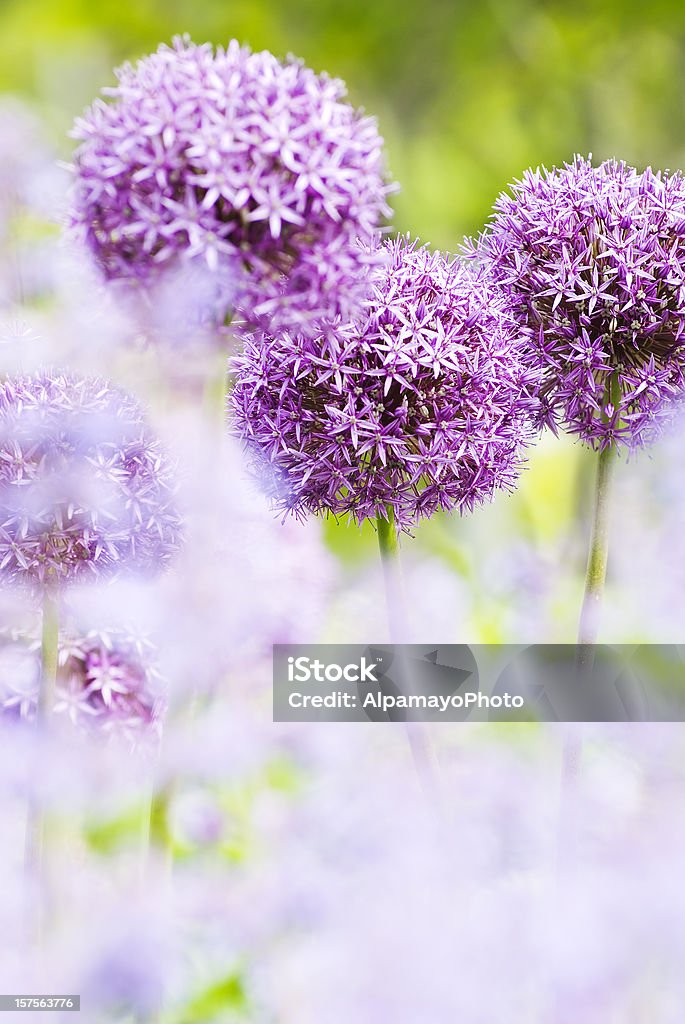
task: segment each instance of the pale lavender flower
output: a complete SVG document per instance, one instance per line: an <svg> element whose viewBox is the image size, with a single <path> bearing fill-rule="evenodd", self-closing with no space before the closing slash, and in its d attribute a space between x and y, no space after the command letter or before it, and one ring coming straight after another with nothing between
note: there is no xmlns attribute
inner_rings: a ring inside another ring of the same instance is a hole
<svg viewBox="0 0 685 1024"><path fill-rule="evenodd" d="M172 434L181 467L179 496L186 526L184 549L179 558L177 571L167 574L153 608L161 618L157 625L165 675L177 681L178 688L218 689L232 672L236 677L226 684L234 694L270 654L273 643L304 643L320 635L335 578L335 564L324 545L319 523L277 522L263 495L247 476L239 444L227 436L218 451L206 426L195 413L182 419L177 410Z"/></svg>
<svg viewBox="0 0 685 1024"><path fill-rule="evenodd" d="M104 91L112 102L98 100L76 123L75 184L72 221L107 278L152 283L161 269L199 260L218 278L217 298L223 299L219 322L237 307L251 316L283 317L304 327L313 318L347 311L360 295L361 266L368 255L356 245L357 237L370 242L388 213L381 143L375 121L346 103L344 83L313 72L293 58L283 64L268 52L254 53L232 40L226 49L195 45L186 37L176 37L171 48L165 45L133 66L127 63L117 72L118 86Z"/></svg>
<svg viewBox="0 0 685 1024"><path fill-rule="evenodd" d="M160 651L161 670L169 683L173 703L198 692L254 692L256 687L250 683L255 669L270 657L273 643L306 643L321 635L336 578L335 561L325 547L320 523L278 522L264 497L246 473L240 445L229 436L219 440L195 399L184 409L180 398L166 422L160 424L164 439L177 458L178 501L184 523L183 548L170 571L158 580L121 578L112 584L69 589L69 602L81 624L96 629L103 621L110 627L126 629L132 621L152 639Z"/></svg>
<svg viewBox="0 0 685 1024"><path fill-rule="evenodd" d="M60 193L60 173L46 139L46 131L35 113L23 100L5 95L0 100L0 237L4 241L9 222L17 216L29 212L40 215L47 220L54 214L54 207Z"/></svg>
<svg viewBox="0 0 685 1024"><path fill-rule="evenodd" d="M644 642L663 644L683 644L683 596L685 592L685 545L681 525L685 519L685 479L682 466L683 447L685 443L685 419L681 416L650 451L650 458L630 460L616 481L617 494L611 528L616 540L612 557L612 580L614 591L606 609L604 631L611 643L634 643L636 638Z"/></svg>
<svg viewBox="0 0 685 1024"><path fill-rule="evenodd" d="M165 708L162 681L156 669L154 647L147 641L119 631L104 631L67 639L61 649L55 714L65 713L74 725L88 729L100 730L135 740L143 734L157 735Z"/></svg>
<svg viewBox="0 0 685 1024"><path fill-rule="evenodd" d="M550 170L529 171L497 200L491 225L469 252L489 266L513 302L529 342L530 359L544 374L540 388L542 421L553 428L559 424L597 449L613 444L639 445L651 439L685 388L685 181L680 173L638 172L621 161L609 160L597 166L578 156L573 163Z"/></svg>
<svg viewBox="0 0 685 1024"><path fill-rule="evenodd" d="M417 642L427 637L435 644L474 640L473 631L472 599L466 582L444 560L433 557L424 549L417 553L412 548L403 559L402 573L405 592L412 595L411 623L404 638L406 642ZM364 564L359 571L346 574L334 596L330 616L335 625L335 642L367 644L369 637L383 636L387 626L387 614L382 566L375 561L370 565Z"/></svg>
<svg viewBox="0 0 685 1024"><path fill-rule="evenodd" d="M236 384L230 401L236 428L278 507L300 514L320 511L351 515L357 522L393 511L402 530L440 509L467 511L492 498L498 489L512 489L523 462L523 446L531 439L529 386L533 377L520 362L518 339L498 293L470 267L401 238L384 245L385 263L371 273L371 292L359 320L340 323L314 339L296 333L256 331L246 334L244 353L235 359Z"/></svg>
<svg viewBox="0 0 685 1024"><path fill-rule="evenodd" d="M39 641L17 629L4 629L0 634L0 714L7 719L28 720L35 717L40 679L40 670Z"/></svg>
<svg viewBox="0 0 685 1024"><path fill-rule="evenodd" d="M81 991L96 1020L157 1013L188 1022L200 1018L207 1004L218 1019L282 1020L284 1024L431 1020L431 1024L552 1021L556 1024L599 1024L611 1020L674 1024L683 1014L684 898L673 881L685 852L685 828L681 814L684 773L679 729L634 724L619 745L609 739L617 727L592 727L592 749L578 781L574 858L560 876L556 858L559 748L553 730L525 728L525 746L483 723L454 730L433 729L446 795L439 808L423 795L400 731L373 725L364 730L333 723L324 731L294 723L275 732L268 715L229 699L200 718L187 754L202 759L208 734L215 756L202 778L190 777L189 762L169 756L169 767L177 772L180 800L172 812L173 841L184 850L172 883L155 865L140 885L136 823L126 832L126 818L142 805L140 784L135 803L102 807L102 794L131 764L121 756L104 765L90 748L73 766L92 794L87 822L115 837L105 857L77 836L72 789L57 763L50 772L33 773L55 787L54 813L78 870L61 870L60 846L53 850L56 911L45 934L43 959L25 939L26 899L18 864L23 836L14 796L27 766L21 747L8 733L0 744L0 818L2 822L0 923L15 939L0 950L0 978L21 978L24 992ZM209 812L209 828L188 837L177 814L189 784ZM249 726L259 723L264 742L256 754ZM235 746L251 757L246 770L236 770ZM287 758L281 742L286 731L291 741Z"/></svg>
<svg viewBox="0 0 685 1024"><path fill-rule="evenodd" d="M92 631L85 635L68 630L60 636L57 679L53 711L56 726L67 724L83 732L111 735L135 743L158 736L166 704L163 683L156 666L157 656L151 642L120 630ZM0 715L10 719L32 721L36 715L41 678L40 643L37 635L9 630L0 638Z"/></svg>
<svg viewBox="0 0 685 1024"><path fill-rule="evenodd" d="M82 1005L88 1007L88 1020L94 1024L111 1024L132 1017L148 1021L158 1015L165 991L177 989L186 981L182 941L187 938L184 930L185 918L178 901L162 890L161 879L150 874L143 887L132 864L121 863L114 850L106 857L91 857L84 851L79 858L78 871L61 872L72 877L60 879L60 893L68 903L69 911L52 922L52 928L45 940L46 956L42 959L39 984L31 991L57 991L61 983L67 991L81 993Z"/></svg>
<svg viewBox="0 0 685 1024"><path fill-rule="evenodd" d="M56 257L55 246L56 222L63 210L66 193L66 176L59 168L46 138L47 132L30 106L22 100L7 95L0 97L0 305L11 308L49 292L54 284Z"/></svg>
<svg viewBox="0 0 685 1024"><path fill-rule="evenodd" d="M272 852L276 879L261 887L271 894L271 917L282 926L257 963L252 986L265 1004L264 1018L277 1014L287 1023L412 1021L528 1024L532 1021L595 1024L611 1019L633 1021L647 1006L649 1019L664 1024L677 1020L685 1002L679 959L683 945L683 900L671 879L685 840L683 825L674 809L682 798L682 773L675 750L667 751L670 785L644 788L643 761L630 741L622 758L599 729L578 785L574 865L561 875L555 858L558 815L558 750L549 732L528 734L525 752L476 725L462 728L458 743L443 730L434 730L448 810L438 814L422 797L395 730L379 731L362 747L347 729L347 747L331 755L331 737L326 738L298 804L279 819L272 813L260 839ZM633 725L638 734L653 727Z"/></svg>
<svg viewBox="0 0 685 1024"><path fill-rule="evenodd" d="M86 579L103 579L124 570L149 573L165 566L180 543L180 519L175 508L169 459L145 422L140 405L125 392L99 379L45 373L6 380L0 387L0 573L7 581L49 586Z"/></svg>

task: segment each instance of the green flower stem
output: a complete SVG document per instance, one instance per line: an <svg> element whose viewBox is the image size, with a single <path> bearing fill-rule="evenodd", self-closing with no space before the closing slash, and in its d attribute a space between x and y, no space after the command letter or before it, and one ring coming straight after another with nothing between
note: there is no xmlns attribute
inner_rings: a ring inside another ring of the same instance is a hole
<svg viewBox="0 0 685 1024"><path fill-rule="evenodd" d="M599 453L596 478L594 509L584 595L578 631L578 653L577 664L580 671L591 671L594 659L594 647L596 643L608 560L610 501L611 486L615 461L615 445L609 445Z"/></svg>
<svg viewBox="0 0 685 1024"><path fill-rule="evenodd" d="M58 663L59 617L59 602L57 594L47 590L43 598L41 652L42 668L41 681L38 704L38 720L43 725L49 720L54 704L57 679Z"/></svg>
<svg viewBox="0 0 685 1024"><path fill-rule="evenodd" d="M379 514L376 521L381 559L385 584L386 602L390 639L393 644L400 644L407 641L407 619L400 559L400 551L392 506L387 506L387 519Z"/></svg>
<svg viewBox="0 0 685 1024"><path fill-rule="evenodd" d="M37 709L37 726L44 736L48 729L54 705L58 668L59 610L58 593L47 589L43 595L41 650L41 673ZM40 794L33 794L28 807L25 852L25 870L35 881L38 889L39 909L39 919L38 932L41 936L44 926L44 922L48 912L48 901L49 897L46 864L47 842L45 812Z"/></svg>
<svg viewBox="0 0 685 1024"><path fill-rule="evenodd" d="M616 455L616 446L612 443L600 451L597 464L593 515L584 594L579 623L576 656L576 671L578 680L591 675L594 667L595 647L598 635L608 560L611 489ZM583 745L581 732L571 726L565 733L562 750L560 812L557 855L559 867L572 861L575 827L577 785L580 772ZM615 376L607 384L605 400L616 406L620 398L618 381Z"/></svg>
<svg viewBox="0 0 685 1024"><path fill-rule="evenodd" d="M226 351L222 348L218 353L216 359L212 364L205 382L202 403L208 419L219 426L223 436L226 414L226 401L229 383L228 360Z"/></svg>
<svg viewBox="0 0 685 1024"><path fill-rule="evenodd" d="M160 863L166 876L170 880L173 869L174 855L170 816L170 809L174 787L172 782L153 791L151 798L149 812L149 825L146 836L148 847L147 856L148 866L156 873Z"/></svg>
<svg viewBox="0 0 685 1024"><path fill-rule="evenodd" d="M376 520L382 566L383 570L390 641L395 647L408 641L408 622L400 559L400 549L392 506L386 506L386 518L379 514ZM410 748L417 774L428 797L435 802L439 802L439 790L429 741L421 722L406 721L405 726ZM400 646L394 666L403 674L408 674L408 664Z"/></svg>

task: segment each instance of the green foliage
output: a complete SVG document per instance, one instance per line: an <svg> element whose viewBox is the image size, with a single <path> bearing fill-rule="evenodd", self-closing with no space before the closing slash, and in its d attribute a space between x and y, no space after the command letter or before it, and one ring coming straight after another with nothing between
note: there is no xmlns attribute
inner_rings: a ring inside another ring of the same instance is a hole
<svg viewBox="0 0 685 1024"><path fill-rule="evenodd" d="M99 0L5 0L0 9L0 89L28 92L53 110L62 129L101 86L112 81L112 64L140 55L176 33L187 31L196 39L222 43L232 36L283 55L292 51L315 67L347 79L354 100L378 114L388 141L391 168L403 187L396 201L397 225L441 246L456 247L464 233L478 231L498 190L531 163L560 161L578 151L623 156L631 162L675 166L684 160L685 8L675 0L659 0L649 5L632 0L608 0L570 5L559 0L491 0L477 5L461 0L430 0L423 4L368 3L363 0L236 0L228 5L224 0Z"/></svg>
<svg viewBox="0 0 685 1024"><path fill-rule="evenodd" d="M197 994L187 1005L177 1012L173 1012L164 1016L164 1024L188 1024L194 1022L229 1024L233 1021L246 1020L249 1005L241 975L232 971L222 978L211 982L208 986Z"/></svg>
<svg viewBox="0 0 685 1024"><path fill-rule="evenodd" d="M126 808L113 816L90 820L84 823L84 838L91 850L103 856L109 856L125 847L134 847L139 844L148 826L149 808L146 804Z"/></svg>

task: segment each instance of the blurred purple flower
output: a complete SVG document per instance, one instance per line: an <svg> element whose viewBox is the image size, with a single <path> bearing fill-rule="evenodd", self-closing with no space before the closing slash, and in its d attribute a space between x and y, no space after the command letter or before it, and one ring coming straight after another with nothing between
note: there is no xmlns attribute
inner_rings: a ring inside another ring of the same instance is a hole
<svg viewBox="0 0 685 1024"><path fill-rule="evenodd" d="M630 460L616 480L617 491L611 528L615 541L612 559L613 594L606 606L604 632L612 643L634 643L636 638L643 642L663 644L683 644L683 596L685 592L685 541L681 527L685 517L685 480L682 463L685 440L685 419L681 416L650 451L650 458Z"/></svg>
<svg viewBox="0 0 685 1024"><path fill-rule="evenodd" d="M135 744L142 739L157 736L165 705L162 682L155 665L156 656L151 643L118 630L80 634L66 633L60 637L58 674L53 712L59 722L65 720L82 731L111 734ZM0 715L21 720L32 720L36 713L41 673L38 638L10 630L0 644Z"/></svg>
<svg viewBox="0 0 685 1024"><path fill-rule="evenodd" d="M68 601L82 628L98 628L103 621L110 628L130 629L131 623L151 637L160 652L161 671L169 683L172 704L198 693L251 693L255 693L254 673L270 655L273 643L306 643L320 636L327 618L331 594L337 579L335 560L325 548L319 521L279 523L252 479L248 478L239 444L229 436L219 437L197 401L190 396L186 409L178 398L167 419L158 423L165 442L177 458L178 502L183 521L183 546L171 570L158 580L120 578L103 586L70 588Z"/></svg>
<svg viewBox="0 0 685 1024"><path fill-rule="evenodd" d="M117 735L138 738L143 732L156 735L165 706L160 678L154 667L154 650L149 643L118 631L95 633L65 641L60 652L60 666L55 713L67 714L73 724L87 728L101 728Z"/></svg>
<svg viewBox="0 0 685 1024"><path fill-rule="evenodd" d="M297 513L326 511L351 514L358 522L393 509L398 526L403 530L439 509L467 511L492 498L498 488L512 488L523 462L523 445L530 439L528 386L531 378L519 361L518 342L501 302L482 274L474 274L466 264L401 239L385 244L386 263L372 272L372 291L360 320L337 324L331 331L314 339L292 333L248 332L244 354L235 359L236 383L231 402L238 432L279 507Z"/></svg>
<svg viewBox="0 0 685 1024"><path fill-rule="evenodd" d="M151 282L162 267L178 265L179 259L203 262L221 283L216 296L223 299L220 321L236 307L252 316L282 317L302 328L313 317L347 312L360 296L360 266L369 256L356 243L357 237L370 242L388 211L380 140L375 121L346 103L344 83L319 75L292 58L283 64L268 52L254 53L232 40L226 49L195 45L186 37L176 37L172 47L164 45L134 66L126 64L116 73L120 84L104 91L114 102L97 101L76 123L73 134L81 142L75 154L75 191L71 222L92 251L106 278Z"/></svg>
<svg viewBox="0 0 685 1024"><path fill-rule="evenodd" d="M44 586L84 579L103 579L123 570L149 572L165 566L180 542L181 523L175 508L169 460L145 422L141 409L133 397L99 379L42 374L6 380L0 387L0 574L8 581Z"/></svg>
<svg viewBox="0 0 685 1024"><path fill-rule="evenodd" d="M90 951L89 961L85 966L82 983L86 1001L98 1010L102 1021L111 1021L129 1018L148 1019L158 1016L165 992L166 982L163 966L169 955L160 954L160 944L165 943L166 938L161 931L151 927L150 915L141 914L133 921L117 920L114 916L106 923L116 927L116 932L109 936L103 926L97 937L100 944L96 950Z"/></svg>
<svg viewBox="0 0 685 1024"><path fill-rule="evenodd" d="M30 106L20 99L4 95L0 99L0 306L9 310L28 301L44 296L54 287L57 259L55 226L64 210L67 176L57 165L54 154L46 140L47 132Z"/></svg>
<svg viewBox="0 0 685 1024"><path fill-rule="evenodd" d="M206 426L194 413L182 419L177 410L171 438L181 466L179 496L186 526L184 550L179 557L177 571L167 574L153 605L162 620L156 625L166 676L176 681L175 689L217 690L230 672L234 674L229 690L235 694L242 685L249 691L255 691L254 668L270 657L273 643L310 643L322 630L336 576L335 561L325 547L319 523L277 522L263 495L245 473L244 458L237 442L227 436L218 451Z"/></svg>
<svg viewBox="0 0 685 1024"><path fill-rule="evenodd" d="M558 423L597 449L613 443L635 446L649 441L685 387L685 181L679 173L639 172L613 159L596 166L578 156L560 169L528 171L512 187L512 193L499 196L490 226L477 242L467 244L471 255L487 263L510 296L529 340L532 361L544 375L540 389L542 422L554 429Z"/></svg>
<svg viewBox="0 0 685 1024"><path fill-rule="evenodd" d="M0 714L7 719L29 720L35 717L39 690L40 674L39 640L16 629L3 629L0 633Z"/></svg>
<svg viewBox="0 0 685 1024"><path fill-rule="evenodd" d="M423 798L401 755L400 737L392 728L362 743L340 724L341 748L327 730L296 806L267 818L259 846L271 850L276 877L269 889L272 922L278 937L257 960L252 986L270 1013L296 1022L456 1021L484 1024L494 1021L598 1024L609 1019L636 1021L645 1007L648 1019L669 1024L682 1014L683 899L673 883L673 865L682 854L685 830L673 809L683 797L679 744L667 745L653 759L666 769L673 788L645 784L640 769L647 762L638 745L656 727L633 722L623 758L607 739L604 723L593 732L593 753L579 781L575 859L561 875L555 859L559 777L551 769L559 754L551 729L528 733L525 749L475 723L461 728L458 742L444 730L435 729L446 799L437 817ZM301 733L306 743L316 740L310 731Z"/></svg>

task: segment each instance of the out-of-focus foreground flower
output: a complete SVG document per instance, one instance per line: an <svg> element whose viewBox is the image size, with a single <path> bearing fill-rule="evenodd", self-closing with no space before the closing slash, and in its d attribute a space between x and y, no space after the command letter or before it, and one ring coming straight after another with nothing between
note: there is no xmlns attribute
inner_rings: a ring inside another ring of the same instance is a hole
<svg viewBox="0 0 685 1024"><path fill-rule="evenodd" d="M185 525L185 542L174 572L166 574L151 610L158 618L159 640L164 674L181 689L220 690L224 687L235 695L257 688L253 672L270 657L273 643L305 643L320 635L328 616L330 592L336 579L335 561L325 546L319 523L280 523L247 473L238 443L228 436L218 447L207 424L194 412L184 417L177 408L169 427L169 439L179 459L179 498Z"/></svg>
<svg viewBox="0 0 685 1024"><path fill-rule="evenodd" d="M60 637L59 660L53 709L57 725L66 720L78 729L102 736L108 734L134 741L157 735L165 703L161 681L155 667L154 653L150 643L120 631L82 634L68 632ZM38 639L12 634L4 638L0 647L0 713L10 718L30 720L35 719L39 696L41 668Z"/></svg>
<svg viewBox="0 0 685 1024"><path fill-rule="evenodd" d="M663 644L683 644L683 594L685 590L685 543L680 526L685 519L685 478L681 469L685 439L685 419L681 416L650 451L650 459L631 460L618 478L616 508L621 513L615 515L612 526L616 539L613 550L610 577L614 587L612 598L606 605L607 635L615 641L631 644L638 638L642 643Z"/></svg>
<svg viewBox="0 0 685 1024"><path fill-rule="evenodd" d="M685 782L678 761L682 746L672 728L641 724L622 734L596 727L578 794L572 852L560 867L557 861L558 780L541 766L554 763L554 742L542 733L528 737L526 752L476 736L478 727L463 726L458 744L442 748L444 799L440 812L428 807L389 746L373 755L362 745L352 758L341 736L330 735L315 757L316 777L291 815L272 816L268 828L282 829L271 895L283 918L282 940L255 966L256 990L286 1022L417 1021L526 1024L550 1021L638 1020L645 1006L651 1018L664 1024L685 1006L685 992L677 963L685 942L682 899L672 892L673 857L685 842L685 832L671 808Z"/></svg>
<svg viewBox="0 0 685 1024"><path fill-rule="evenodd" d="M153 580L124 574L95 588L86 580L84 586L69 589L68 605L80 628L86 632L103 628L142 632L158 649L160 671L169 685L171 707L183 707L192 695L224 695L236 701L265 698L268 689L262 667L271 659L273 643L306 643L321 637L329 621L331 593L339 578L335 557L326 549L320 522L282 522L273 515L263 494L247 474L238 442L229 437L220 438L192 399L186 405L178 398L168 417L157 420L165 447L175 452L177 488L175 498L183 523L183 544L168 572Z"/></svg>
<svg viewBox="0 0 685 1024"><path fill-rule="evenodd" d="M44 126L29 105L17 98L2 96L0 100L0 317L5 318L4 309L14 311L15 306L45 294L54 283L56 256L55 239L58 219L63 215L65 196L64 184L66 177L59 169L47 140ZM0 343L7 331L4 323L0 323Z"/></svg>
<svg viewBox="0 0 685 1024"><path fill-rule="evenodd" d="M140 884L121 878L131 855L130 834L103 857L101 844L118 832L92 828L93 848L82 844L56 852L64 911L53 924L42 969L29 957L17 923L26 908L11 888L0 902L0 922L17 937L0 954L0 978L30 979L36 985L60 979L86 995L95 1020L116 1021L126 1012L152 1012L149 1001L177 1021L226 1020L239 1011L247 1020L283 1019L284 1023L401 1021L544 1024L549 1020L598 1024L609 1019L673 1024L685 1005L681 965L684 950L683 900L672 881L685 848L685 832L676 810L683 792L682 745L673 726L596 727L578 795L572 859L558 868L556 833L558 806L557 743L546 730L528 731L525 750L482 726L461 726L459 744L442 734L441 758L446 797L440 814L423 797L399 733L375 724L361 730L331 723L325 733L299 724L274 737L248 777L238 782L227 746L202 787L223 823L197 845L186 838L171 888L156 872ZM0 791L7 800L9 777L17 784L16 749L8 767L0 748ZM0 855L6 862L12 849L5 840ZM225 710L228 730L237 709ZM16 880L7 866L1 880Z"/></svg>
<svg viewBox="0 0 685 1024"><path fill-rule="evenodd" d="M80 378L58 373L7 379L0 387L0 572L6 581L48 585L112 576L123 568L150 573L166 565L179 544L181 525L174 501L169 459L147 425L137 402L124 392L96 378Z"/></svg>

